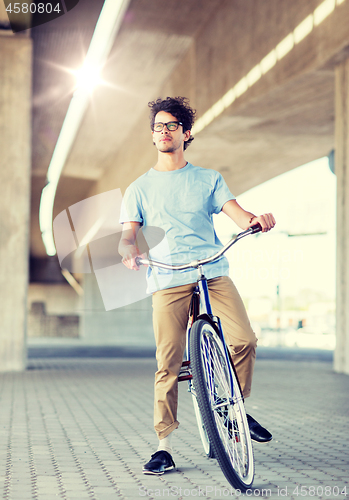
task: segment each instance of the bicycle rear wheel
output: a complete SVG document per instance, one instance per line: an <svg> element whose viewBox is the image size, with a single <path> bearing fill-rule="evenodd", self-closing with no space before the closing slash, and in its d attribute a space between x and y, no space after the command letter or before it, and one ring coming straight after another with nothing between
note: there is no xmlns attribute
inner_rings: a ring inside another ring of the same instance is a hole
<svg viewBox="0 0 349 500"><path fill-rule="evenodd" d="M238 382L229 360L226 356L223 344L213 327L206 320L198 320L193 325L190 337L190 347L193 382L197 397L198 404L206 431L215 456L226 478L233 487L244 491L252 485L254 474L254 465L252 444L243 401ZM232 377L232 385L230 381Z"/></svg>

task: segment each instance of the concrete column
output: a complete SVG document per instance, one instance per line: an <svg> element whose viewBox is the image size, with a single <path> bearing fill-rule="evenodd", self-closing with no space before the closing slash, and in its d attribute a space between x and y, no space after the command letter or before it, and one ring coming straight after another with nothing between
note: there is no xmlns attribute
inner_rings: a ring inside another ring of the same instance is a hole
<svg viewBox="0 0 349 500"><path fill-rule="evenodd" d="M24 369L26 364L26 322L28 275L28 250L30 195L31 134L31 92L32 70L32 40L24 35L13 35L8 32L0 32L0 371L19 371Z"/></svg>
<svg viewBox="0 0 349 500"><path fill-rule="evenodd" d="M335 108L335 172L337 176L337 342L334 359L334 369L338 372L349 374L349 58L336 67Z"/></svg>

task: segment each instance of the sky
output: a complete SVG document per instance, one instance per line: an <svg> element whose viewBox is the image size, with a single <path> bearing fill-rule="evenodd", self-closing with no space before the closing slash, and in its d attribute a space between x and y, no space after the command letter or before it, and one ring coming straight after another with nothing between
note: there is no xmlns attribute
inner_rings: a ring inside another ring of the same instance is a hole
<svg viewBox="0 0 349 500"><path fill-rule="evenodd" d="M242 296L246 298L259 297L268 297L275 298L277 285L283 296L297 296L301 290L307 289L317 291L331 299L335 298L335 264L336 244L335 240L336 220L336 177L329 169L327 156L292 170L260 185L244 193L237 198L238 203L245 209L255 214L272 212L276 220L276 227L270 232L247 237L236 244L227 253L230 263L231 276ZM223 243L227 242L231 235L241 231L224 213L214 217L217 234Z"/></svg>

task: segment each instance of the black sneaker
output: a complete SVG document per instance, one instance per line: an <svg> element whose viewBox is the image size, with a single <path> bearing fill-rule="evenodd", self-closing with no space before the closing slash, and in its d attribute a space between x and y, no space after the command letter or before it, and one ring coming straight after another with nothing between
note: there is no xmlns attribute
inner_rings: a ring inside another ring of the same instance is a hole
<svg viewBox="0 0 349 500"><path fill-rule="evenodd" d="M251 437L252 440L257 442L262 443L268 442L272 440L272 434L266 429L261 426L254 418L247 414L247 419L250 431Z"/></svg>
<svg viewBox="0 0 349 500"><path fill-rule="evenodd" d="M160 475L166 472L175 468L175 464L173 460L171 455L166 451L160 450L151 455L151 459L148 463L144 465L143 470L143 474L155 474Z"/></svg>

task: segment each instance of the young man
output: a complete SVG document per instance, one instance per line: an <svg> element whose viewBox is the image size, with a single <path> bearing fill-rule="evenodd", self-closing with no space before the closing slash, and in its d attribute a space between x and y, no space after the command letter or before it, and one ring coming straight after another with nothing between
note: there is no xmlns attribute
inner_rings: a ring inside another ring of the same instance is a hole
<svg viewBox="0 0 349 500"><path fill-rule="evenodd" d="M124 263L129 269L138 270L135 259L139 253L136 240L137 233L141 226L154 226L164 229L166 244L159 244L150 251L150 259L170 263L185 263L210 256L217 252L222 246L214 231L212 214L223 211L244 230L258 222L265 233L274 227L275 221L272 213L256 216L240 207L220 174L214 170L195 167L185 160L184 151L193 139L191 131L195 118L195 111L190 107L187 98L168 98L149 103L153 142L158 151L158 160L156 165L130 185L126 191L120 220L123 224L123 234L119 248ZM196 284L197 273L195 269L169 274L158 268L147 268L148 291L153 294L153 322L157 350L156 354L158 369L155 376L154 426L159 438L159 448L142 470L147 474L161 474L176 467L172 458L171 432L179 426L177 419L178 377L183 359L188 312L192 291ZM255 358L256 338L252 330L242 301L229 276L228 260L224 257L205 266L205 274L208 279L213 314L220 317L227 343L232 354L244 396L249 397ZM270 441L273 436L249 415L248 419L252 438L260 442Z"/></svg>

